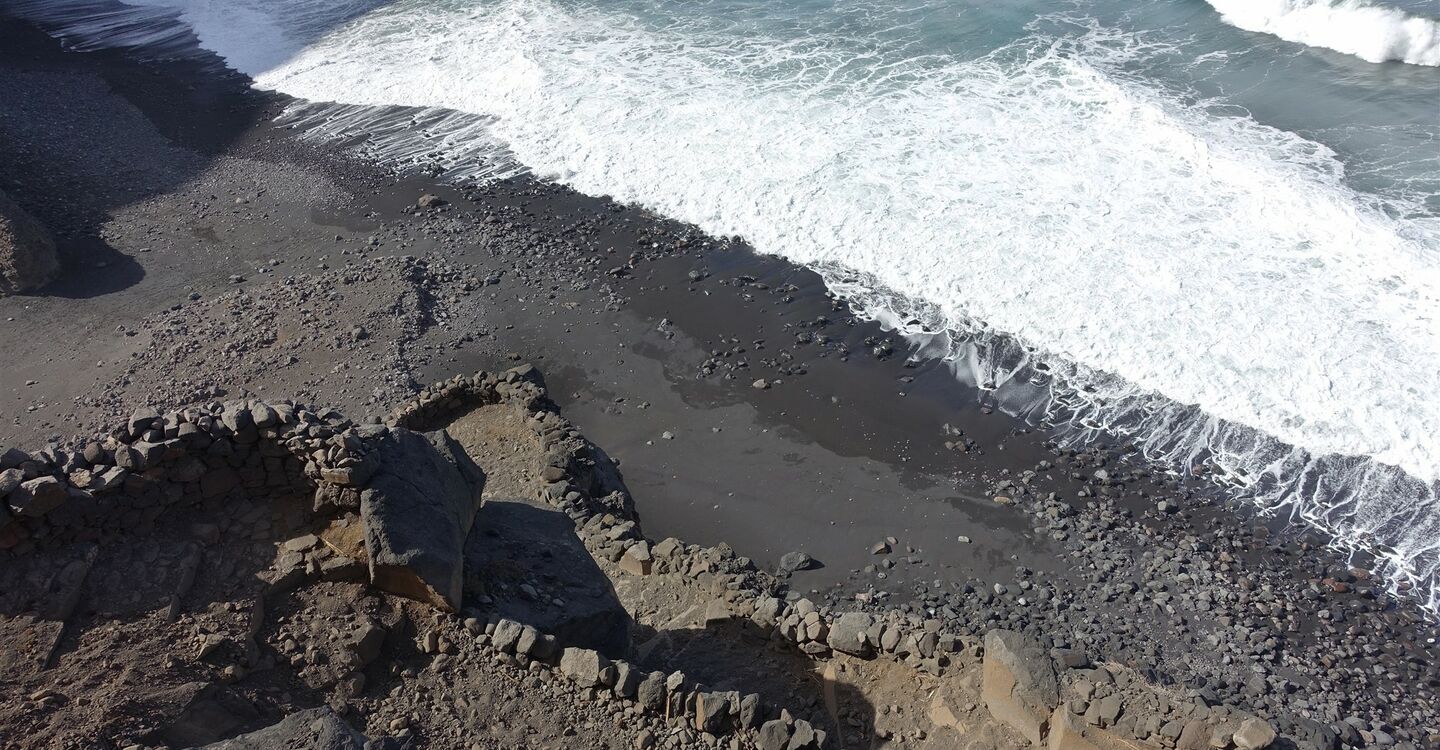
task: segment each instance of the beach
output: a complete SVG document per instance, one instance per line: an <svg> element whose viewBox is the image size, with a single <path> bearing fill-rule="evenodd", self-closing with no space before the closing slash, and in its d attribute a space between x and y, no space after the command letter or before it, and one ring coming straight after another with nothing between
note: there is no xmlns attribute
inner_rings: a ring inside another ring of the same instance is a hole
<svg viewBox="0 0 1440 750"><path fill-rule="evenodd" d="M144 60L121 49L74 52L29 23L4 17L0 51L0 188L55 232L64 269L62 278L33 294L0 298L0 351L4 351L0 444L30 450L74 444L144 407L167 408L224 398L291 398L332 405L363 422L455 375L531 364L543 371L549 399L618 465L648 537L730 548L801 595L836 611L901 612L975 632L1003 626L1125 666L1204 705L1257 712L1299 747L1433 747L1437 741L1437 625L1368 556L1337 553L1319 531L1281 516L1261 517L1247 499L1217 484L1146 461L1125 438L1096 431L1079 442L963 382L947 364L838 299L816 272L645 210L523 175L475 186L404 172L358 158L344 143L320 144L273 120L290 103L209 59Z"/></svg>

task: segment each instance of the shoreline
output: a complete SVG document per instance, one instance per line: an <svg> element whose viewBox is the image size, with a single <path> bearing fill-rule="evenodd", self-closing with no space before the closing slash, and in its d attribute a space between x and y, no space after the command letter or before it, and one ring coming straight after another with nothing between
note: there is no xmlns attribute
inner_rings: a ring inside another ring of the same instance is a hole
<svg viewBox="0 0 1440 750"><path fill-rule="evenodd" d="M170 383L150 366L204 322L255 309L236 300L271 293L275 330L310 328L287 319L289 305L324 303L280 293L312 285L357 286L410 299L397 308L357 299L336 300L300 349L342 339L277 370L237 371L230 361L210 360L209 385L258 393L286 390L370 414L436 380L521 356L546 370L554 398L586 435L619 459L649 533L708 545L723 542L771 568L786 552L805 551L825 565L790 578L792 590L826 592L834 603L880 592L919 611L955 595L972 603L973 616L1023 617L1029 605L985 590L1013 584L1015 566L1069 599L1066 610L1036 614L1085 631L1097 625L1065 613L1071 605L1095 615L1107 583L1070 570L1077 549L1143 581L1166 580L1147 569L1145 544L1173 549L1194 539L1234 557L1241 574L1278 587L1287 625L1330 605L1351 612L1376 633L1410 641L1388 666L1418 701L1435 686L1434 627L1360 582L1305 529L1274 528L1206 491L1192 493L1101 448L1057 457L1040 433L1001 414L986 414L937 361L907 368L900 342L833 303L816 275L632 209L524 178L470 190L385 173L296 140L266 123L277 102L232 80L187 75L179 62L152 80L118 51L82 54L34 48L31 73L108 77L116 100L150 102L138 110L164 140L191 148L167 189L94 208L103 218L57 216L51 185L3 186L62 232L76 257L101 240L116 264L70 276L62 303L39 297L3 300L0 309L18 322L0 343L27 363L16 375L43 382L44 403L84 397L76 408L98 424L145 403L198 393L197 383ZM1211 620L1195 600L1145 595L1115 608L1144 614L1135 632L1090 633L1098 650L1162 672L1202 655L1190 623ZM34 447L68 420L48 407L7 418L0 441ZM54 348L87 327L52 317L64 315L125 326L113 341L81 347L110 365L73 369L82 354ZM1349 627L1328 623L1329 633L1295 632L1289 658L1307 660L1336 644ZM195 113L159 105L172 80L187 80L215 108ZM246 178L259 188L200 207L165 204L173 192L238 188ZM868 547L888 537L919 560L880 570ZM404 322L356 335L344 322L355 313ZM165 221L177 226L173 249L140 249ZM215 266L198 268L177 238L189 235L190 246L210 245ZM1149 559L1161 571L1209 557L1191 548L1183 559ZM226 161L238 156L265 167L286 166L285 179ZM1351 687L1344 704L1359 712L1369 677ZM257 340L222 352L231 358L276 346ZM436 210L415 210L414 199L428 192L447 201ZM142 273L117 290L115 267L130 264ZM1350 589L1307 594L1326 578ZM225 123L233 139L206 133L212 119ZM972 453L944 447L961 437L976 441ZM873 348L888 338L895 353L875 359ZM1214 676L1235 675L1232 665L1213 664ZM1425 657L1425 669L1411 670L1408 654ZM16 53L0 62L13 80ZM302 190L279 190L292 174ZM1174 645L1133 642L1177 637ZM43 336L18 330L39 322ZM1255 527L1271 539L1253 543ZM967 434L946 435L947 422Z"/></svg>

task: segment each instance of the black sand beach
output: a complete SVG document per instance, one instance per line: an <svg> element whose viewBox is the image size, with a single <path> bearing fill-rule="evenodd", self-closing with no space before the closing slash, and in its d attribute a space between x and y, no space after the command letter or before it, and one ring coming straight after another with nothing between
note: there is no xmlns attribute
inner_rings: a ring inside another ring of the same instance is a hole
<svg viewBox="0 0 1440 750"><path fill-rule="evenodd" d="M831 298L817 274L651 214L525 177L482 186L442 185L418 175L396 176L270 123L285 103L196 61L144 62L121 51L68 52L39 29L0 15L0 188L56 231L66 271L62 279L34 295L1 298L0 445L36 448L89 433L142 407L248 395L315 399L361 415L379 415L429 382L529 361L544 371L551 396L585 435L617 459L649 536L728 546L773 572L787 553L803 552L815 562L787 576L792 590L843 609L898 607L926 617L1041 632L1056 648L1081 648L1132 667L1208 706L1243 705L1310 746L1434 747L1440 734L1436 627L1356 562L1338 558L1314 532L1254 516L1244 499L1144 462L1101 435L1081 451L1056 449L1054 433L1005 414L956 380L944 362L909 358L909 345Z"/></svg>

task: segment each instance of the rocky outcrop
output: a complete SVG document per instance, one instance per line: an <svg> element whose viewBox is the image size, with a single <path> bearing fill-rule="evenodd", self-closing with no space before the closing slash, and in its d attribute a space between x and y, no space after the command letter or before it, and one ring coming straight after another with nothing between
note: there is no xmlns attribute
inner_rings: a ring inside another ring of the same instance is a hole
<svg viewBox="0 0 1440 750"><path fill-rule="evenodd" d="M22 293L34 290L53 280L60 270L54 240L42 224L10 199L4 192L0 190L0 294Z"/></svg>
<svg viewBox="0 0 1440 750"><path fill-rule="evenodd" d="M449 611L458 610L463 591L465 542L480 504L484 475L462 448L442 430L422 434L395 428L376 440L369 456L377 468L361 495L361 511L371 583L380 589L430 603Z"/></svg>
<svg viewBox="0 0 1440 750"><path fill-rule="evenodd" d="M986 635L982 682L982 698L991 715L1013 728L1037 746L1044 741L1052 712L1059 702L1059 693L1053 662L1044 649L1034 640L1013 631L994 630Z"/></svg>

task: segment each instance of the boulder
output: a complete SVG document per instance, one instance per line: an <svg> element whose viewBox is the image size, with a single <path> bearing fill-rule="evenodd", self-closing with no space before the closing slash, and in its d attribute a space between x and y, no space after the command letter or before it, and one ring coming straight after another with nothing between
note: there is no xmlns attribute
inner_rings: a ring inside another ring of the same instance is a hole
<svg viewBox="0 0 1440 750"><path fill-rule="evenodd" d="M729 694L721 692L701 692L696 696L694 724L702 731L714 735L720 735L726 733L730 724L731 698Z"/></svg>
<svg viewBox="0 0 1440 750"><path fill-rule="evenodd" d="M361 512L371 584L382 590L428 603L451 612L457 609L462 597L465 542L480 504L484 476L461 446L442 430L423 434L397 428L374 442L372 455L378 468L368 487L361 493Z"/></svg>
<svg viewBox="0 0 1440 750"><path fill-rule="evenodd" d="M24 479L23 472L15 468L10 468L0 471L0 497L7 495L18 487Z"/></svg>
<svg viewBox="0 0 1440 750"><path fill-rule="evenodd" d="M54 240L42 224L0 191L0 294L14 294L32 291L52 281L58 274L60 268Z"/></svg>
<svg viewBox="0 0 1440 750"><path fill-rule="evenodd" d="M1040 745L1044 740L1053 710L1059 703L1058 685L1053 663L1048 653L1033 639L1014 631L994 630L986 634L982 676L982 698L990 714L996 719L1013 728L1035 745Z"/></svg>
<svg viewBox="0 0 1440 750"><path fill-rule="evenodd" d="M363 750L367 744L367 738L352 728L327 706L291 714L272 726L226 740L203 746L203 750L272 750L276 748L304 748L308 750Z"/></svg>
<svg viewBox="0 0 1440 750"><path fill-rule="evenodd" d="M496 624L491 642L498 650L508 653L514 653L523 631L523 626L515 621L507 619L500 619Z"/></svg>
<svg viewBox="0 0 1440 750"><path fill-rule="evenodd" d="M515 653L528 656L540 656L537 646L542 642L543 636L536 628L530 625L522 625L515 643Z"/></svg>
<svg viewBox="0 0 1440 750"><path fill-rule="evenodd" d="M8 502L13 512L17 515L32 517L41 517L63 504L68 497L67 486L57 478L50 476L44 476L22 482L8 495Z"/></svg>
<svg viewBox="0 0 1440 750"><path fill-rule="evenodd" d="M799 571L807 570L818 567L818 562L808 554L800 551L792 551L781 556L778 567L778 574L784 576Z"/></svg>
<svg viewBox="0 0 1440 750"><path fill-rule="evenodd" d="M616 677L613 687L614 693L618 696L624 698L632 698L636 696L641 676L638 670L632 665L624 661L615 662Z"/></svg>
<svg viewBox="0 0 1440 750"><path fill-rule="evenodd" d="M648 543L642 540L628 548L619 561L619 566L621 570L633 575L647 575L651 573L653 560Z"/></svg>
<svg viewBox="0 0 1440 750"><path fill-rule="evenodd" d="M776 719L763 723L756 737L756 745L759 750L785 750L790 740L791 732L789 725L784 720Z"/></svg>
<svg viewBox="0 0 1440 750"><path fill-rule="evenodd" d="M869 657L873 650L866 634L867 630L874 624L871 615L858 612L849 612L842 615L831 625L827 640L828 645L834 650L860 657Z"/></svg>
<svg viewBox="0 0 1440 750"><path fill-rule="evenodd" d="M347 644L348 648L354 653L356 663L359 668L363 668L373 662L378 658L381 652L386 638L387 632L380 624L368 619L362 622Z"/></svg>
<svg viewBox="0 0 1440 750"><path fill-rule="evenodd" d="M1262 720L1251 717L1244 720L1239 729L1233 734L1233 742L1239 750L1261 750L1268 747L1276 738L1276 732L1270 724Z"/></svg>
<svg viewBox="0 0 1440 750"><path fill-rule="evenodd" d="M570 647L565 649L562 653L559 666L562 673L568 678L582 688L589 687L595 687L601 685L601 672L610 665L609 660L594 650Z"/></svg>
<svg viewBox="0 0 1440 750"><path fill-rule="evenodd" d="M815 729L809 722L798 718L793 725L790 738L786 750L815 750L823 744L823 734Z"/></svg>
<svg viewBox="0 0 1440 750"><path fill-rule="evenodd" d="M651 672L642 679L636 690L636 702L649 711L654 711L664 704L666 693L666 676L660 672Z"/></svg>

